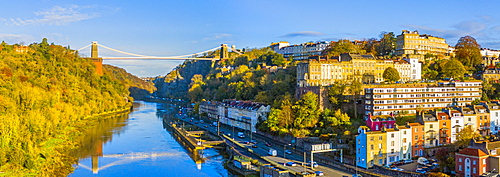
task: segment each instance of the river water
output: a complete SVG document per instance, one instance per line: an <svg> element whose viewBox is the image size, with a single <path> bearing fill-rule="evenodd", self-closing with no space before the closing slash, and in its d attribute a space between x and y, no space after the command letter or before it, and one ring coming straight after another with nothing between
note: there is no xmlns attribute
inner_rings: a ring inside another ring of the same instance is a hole
<svg viewBox="0 0 500 177"><path fill-rule="evenodd" d="M95 127L89 128L79 140L83 147L73 153L73 156L78 158L78 164L73 165L77 168L69 177L92 176L165 176L186 177L197 176L201 177L224 176L222 177L233 176L222 166L225 160L223 156L213 149L205 149L202 155L203 163L196 163L193 159L194 155L188 150L177 142L173 136L163 127L162 114L175 114L176 108L163 103L145 102L136 102L132 113L127 114L117 115L99 122Z"/></svg>

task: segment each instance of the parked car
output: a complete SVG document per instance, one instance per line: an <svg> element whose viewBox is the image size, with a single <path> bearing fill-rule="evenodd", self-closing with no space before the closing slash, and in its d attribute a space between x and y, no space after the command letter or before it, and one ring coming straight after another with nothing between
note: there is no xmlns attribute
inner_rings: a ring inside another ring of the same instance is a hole
<svg viewBox="0 0 500 177"><path fill-rule="evenodd" d="M258 147L255 143L254 145L253 143L252 148L257 148Z"/></svg>
<svg viewBox="0 0 500 177"><path fill-rule="evenodd" d="M430 162L425 158L423 157L419 157L417 161L418 163L419 164L421 165L425 165Z"/></svg>
<svg viewBox="0 0 500 177"><path fill-rule="evenodd" d="M409 159L405 159L407 160L404 160L405 165L406 164L413 163L413 160Z"/></svg>
<svg viewBox="0 0 500 177"><path fill-rule="evenodd" d="M277 155L277 151L274 149L270 149L268 153L268 154L272 156L276 156Z"/></svg>
<svg viewBox="0 0 500 177"><path fill-rule="evenodd" d="M426 171L421 168L417 168L415 172L424 174L424 173L428 172Z"/></svg>
<svg viewBox="0 0 500 177"><path fill-rule="evenodd" d="M293 153L289 150L285 150L285 153L287 154L291 154Z"/></svg>
<svg viewBox="0 0 500 177"><path fill-rule="evenodd" d="M273 146L268 142L266 142L265 145L269 147Z"/></svg>
<svg viewBox="0 0 500 177"><path fill-rule="evenodd" d="M286 165L284 166L296 166L298 165L294 162L288 162L284 164Z"/></svg>
<svg viewBox="0 0 500 177"><path fill-rule="evenodd" d="M321 171L315 171L316 176L324 176L324 173Z"/></svg>

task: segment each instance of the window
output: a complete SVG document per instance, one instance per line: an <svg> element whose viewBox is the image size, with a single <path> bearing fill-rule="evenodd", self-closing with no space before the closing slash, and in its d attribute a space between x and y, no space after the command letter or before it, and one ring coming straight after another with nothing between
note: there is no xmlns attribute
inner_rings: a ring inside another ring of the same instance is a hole
<svg viewBox="0 0 500 177"><path fill-rule="evenodd" d="M394 149L391 149L391 153L394 153Z"/></svg>
<svg viewBox="0 0 500 177"><path fill-rule="evenodd" d="M473 165L476 165L476 160L473 160Z"/></svg>
<svg viewBox="0 0 500 177"><path fill-rule="evenodd" d="M431 124L428 126L432 129L433 128L433 124Z"/></svg>
<svg viewBox="0 0 500 177"><path fill-rule="evenodd" d="M394 133L391 133L391 138L394 138Z"/></svg>
<svg viewBox="0 0 500 177"><path fill-rule="evenodd" d="M394 146L395 142L394 144L394 141L391 141L391 146Z"/></svg>
<svg viewBox="0 0 500 177"><path fill-rule="evenodd" d="M445 127L446 126L446 122L443 122L443 126Z"/></svg>
<svg viewBox="0 0 500 177"><path fill-rule="evenodd" d="M358 138L358 144L360 144L360 140Z"/></svg>
<svg viewBox="0 0 500 177"><path fill-rule="evenodd" d="M406 131L407 130L403 131L403 134L406 135Z"/></svg>
<svg viewBox="0 0 500 177"><path fill-rule="evenodd" d="M416 133L417 131L418 133L417 128L414 129Z"/></svg>
<svg viewBox="0 0 500 177"><path fill-rule="evenodd" d="M418 135L415 135L415 140L418 140Z"/></svg>
<svg viewBox="0 0 500 177"><path fill-rule="evenodd" d="M462 171L462 165L459 165L459 171Z"/></svg>
<svg viewBox="0 0 500 177"><path fill-rule="evenodd" d="M406 143L406 138L403 138L403 143Z"/></svg>
<svg viewBox="0 0 500 177"><path fill-rule="evenodd" d="M371 150L374 150L374 145L372 144L371 146L370 144Z"/></svg>
<svg viewBox="0 0 500 177"><path fill-rule="evenodd" d="M374 137L370 137L370 141L374 141Z"/></svg>
<svg viewBox="0 0 500 177"><path fill-rule="evenodd" d="M458 162L462 162L462 158L457 159L460 161Z"/></svg>
<svg viewBox="0 0 500 177"><path fill-rule="evenodd" d="M473 168L473 172L475 175L476 171L476 168Z"/></svg>
<svg viewBox="0 0 500 177"><path fill-rule="evenodd" d="M379 136L379 140L382 140L383 139L382 136Z"/></svg>

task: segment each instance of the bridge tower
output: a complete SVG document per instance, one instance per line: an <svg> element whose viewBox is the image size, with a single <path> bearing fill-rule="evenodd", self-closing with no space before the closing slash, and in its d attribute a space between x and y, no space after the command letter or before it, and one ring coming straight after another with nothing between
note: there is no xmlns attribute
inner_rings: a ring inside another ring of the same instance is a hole
<svg viewBox="0 0 500 177"><path fill-rule="evenodd" d="M91 58L92 62L96 65L96 73L101 76L103 75L102 62L102 58L99 58L98 53L98 45L97 41L93 41L91 47Z"/></svg>
<svg viewBox="0 0 500 177"><path fill-rule="evenodd" d="M227 44L221 44L221 46L220 59L224 59L230 57L228 56L228 52L227 48L228 48Z"/></svg>

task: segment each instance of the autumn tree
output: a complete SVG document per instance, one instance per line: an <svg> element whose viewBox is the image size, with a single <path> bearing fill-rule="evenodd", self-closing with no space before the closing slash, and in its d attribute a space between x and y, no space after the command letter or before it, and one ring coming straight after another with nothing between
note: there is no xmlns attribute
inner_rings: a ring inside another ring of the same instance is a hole
<svg viewBox="0 0 500 177"><path fill-rule="evenodd" d="M335 84L328 87L328 99L332 105L332 107L336 109L340 109L340 105L343 100L344 94L346 87L346 85L340 84Z"/></svg>
<svg viewBox="0 0 500 177"><path fill-rule="evenodd" d="M377 49L377 53L382 56L388 56L392 54L394 52L396 44L396 40L395 36L393 32L385 32L385 31L380 34L380 44Z"/></svg>
<svg viewBox="0 0 500 177"><path fill-rule="evenodd" d="M343 53L365 53L359 50L361 48L356 47L352 42L346 39L342 39L336 42L331 42L329 46L325 49L326 53L326 55L331 56L337 56Z"/></svg>
<svg viewBox="0 0 500 177"><path fill-rule="evenodd" d="M303 95L299 101L293 106L293 109L295 113L295 119L293 125L295 128L300 129L304 129L313 127L317 122L319 117L318 97L319 96L312 92L307 92L307 93Z"/></svg>
<svg viewBox="0 0 500 177"><path fill-rule="evenodd" d="M465 147L469 144L471 139L476 138L480 136L472 127L472 126L469 125L462 129L457 135L457 141L454 143L459 147Z"/></svg>
<svg viewBox="0 0 500 177"><path fill-rule="evenodd" d="M458 60L468 69L472 69L475 66L481 64L482 56L481 58L480 50L480 46L473 37L469 36L464 36L459 39L455 47L455 55Z"/></svg>
<svg viewBox="0 0 500 177"><path fill-rule="evenodd" d="M444 77L456 78L460 78L464 76L464 74L466 71L464 67L460 61L453 59L448 61L441 67Z"/></svg>
<svg viewBox="0 0 500 177"><path fill-rule="evenodd" d="M385 69L383 73L383 77L386 81L387 80L391 82L394 82L400 80L400 75L398 71L394 68L393 67L389 67Z"/></svg>

